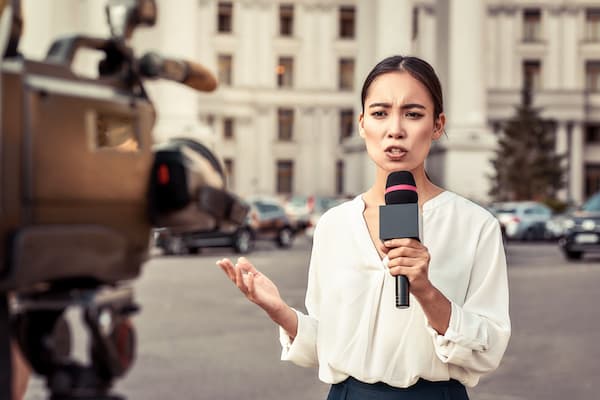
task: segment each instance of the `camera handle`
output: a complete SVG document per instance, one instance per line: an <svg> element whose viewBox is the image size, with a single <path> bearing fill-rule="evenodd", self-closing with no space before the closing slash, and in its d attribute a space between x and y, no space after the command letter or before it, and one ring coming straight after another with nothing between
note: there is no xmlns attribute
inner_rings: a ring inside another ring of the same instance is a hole
<svg viewBox="0 0 600 400"><path fill-rule="evenodd" d="M87 36L83 35L74 35L55 40L48 51L45 61L49 63L60 65L69 69L79 49L84 48L101 51L107 56L99 63L99 73L101 77L104 77L122 73L122 77L131 84L139 82L139 78L135 80L132 73L136 62L132 49L126 45L124 41L112 38L107 39Z"/></svg>

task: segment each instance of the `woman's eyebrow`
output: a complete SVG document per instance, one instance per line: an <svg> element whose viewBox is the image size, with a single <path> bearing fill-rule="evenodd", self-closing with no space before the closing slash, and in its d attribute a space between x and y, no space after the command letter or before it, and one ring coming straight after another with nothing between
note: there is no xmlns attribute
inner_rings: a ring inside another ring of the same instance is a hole
<svg viewBox="0 0 600 400"><path fill-rule="evenodd" d="M405 104L400 107L402 109L406 109L417 108L425 110L427 108L423 105L418 103L408 103L410 104ZM392 107L391 103L383 102L375 102L377 103L372 103L367 107L370 108L380 107L385 108L390 108Z"/></svg>

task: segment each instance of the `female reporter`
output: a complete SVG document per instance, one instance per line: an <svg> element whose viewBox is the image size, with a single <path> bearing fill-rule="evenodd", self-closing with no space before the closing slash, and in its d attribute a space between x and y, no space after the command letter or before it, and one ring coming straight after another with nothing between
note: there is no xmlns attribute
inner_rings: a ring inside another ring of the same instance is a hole
<svg viewBox="0 0 600 400"><path fill-rule="evenodd" d="M359 118L359 134L364 139L368 155L376 166L375 180L370 189L353 199L330 210L320 219L314 234L306 297L307 315L291 308L282 300L276 286L247 260L241 257L236 264L227 259L219 260L218 264L249 300L261 307L281 328L282 358L303 366L319 366L319 379L332 385L327 400L358 396L379 399L468 399L465 386L475 386L482 375L497 368L506 349L510 335L506 263L500 229L496 220L490 213L465 198L436 186L425 173L424 164L432 143L443 135L445 122L441 87L435 72L427 62L415 57L394 56L385 59L375 66L364 82L361 97L363 110ZM382 243L379 239L379 206L385 204L384 195L387 175L398 170L411 171L415 179L422 218L422 242L412 239L395 239ZM397 310L394 304L394 275L407 275L410 285L411 307Z"/></svg>

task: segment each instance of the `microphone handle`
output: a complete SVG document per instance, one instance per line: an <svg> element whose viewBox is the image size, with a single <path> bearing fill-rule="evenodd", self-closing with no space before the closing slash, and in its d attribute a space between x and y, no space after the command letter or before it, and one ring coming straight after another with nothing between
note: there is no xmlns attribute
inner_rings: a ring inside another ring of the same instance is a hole
<svg viewBox="0 0 600 400"><path fill-rule="evenodd" d="M396 308L403 309L409 307L409 282L407 277L403 275L395 275L395 290Z"/></svg>

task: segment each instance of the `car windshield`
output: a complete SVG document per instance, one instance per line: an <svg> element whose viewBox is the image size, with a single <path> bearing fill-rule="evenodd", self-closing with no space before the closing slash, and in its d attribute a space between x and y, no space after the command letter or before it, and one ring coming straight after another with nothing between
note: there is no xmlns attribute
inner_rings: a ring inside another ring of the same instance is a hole
<svg viewBox="0 0 600 400"><path fill-rule="evenodd" d="M499 213L516 213L516 209L512 208L503 208L505 209L500 209L495 212Z"/></svg>
<svg viewBox="0 0 600 400"><path fill-rule="evenodd" d="M305 206L307 202L307 198L302 196L295 196L290 199L289 204L296 207L301 207Z"/></svg>
<svg viewBox="0 0 600 400"><path fill-rule="evenodd" d="M597 194L591 197L583 206L583 210L592 212L596 212L600 211L600 193L597 193Z"/></svg>

